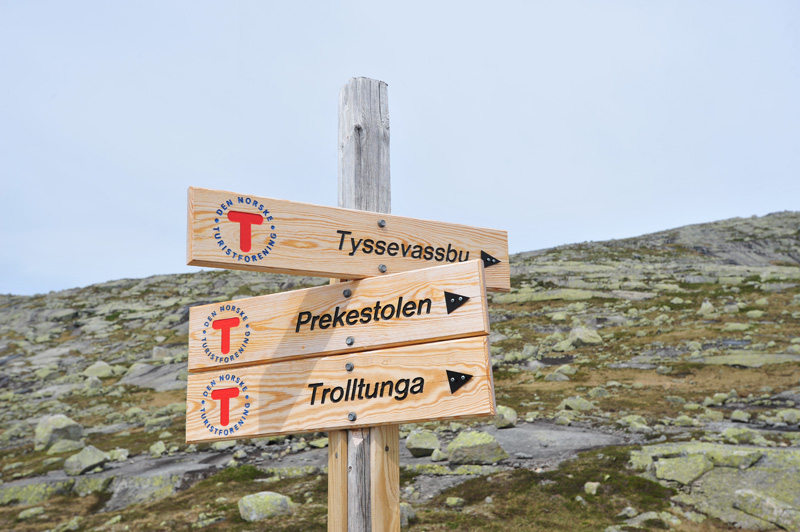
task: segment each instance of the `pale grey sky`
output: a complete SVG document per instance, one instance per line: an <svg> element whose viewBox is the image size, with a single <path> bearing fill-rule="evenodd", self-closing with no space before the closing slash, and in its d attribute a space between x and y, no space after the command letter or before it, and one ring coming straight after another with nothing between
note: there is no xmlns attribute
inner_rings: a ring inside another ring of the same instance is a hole
<svg viewBox="0 0 800 532"><path fill-rule="evenodd" d="M33 294L121 278L198 270L185 265L186 188L198 186L325 205L336 205L338 91L350 77L369 76L389 83L393 214L508 230L511 253L575 242L627 237L687 224L800 208L800 3L793 1L680 1L374 2L152 1L118 2L0 0L0 189L3 235L0 247L0 293Z"/></svg>

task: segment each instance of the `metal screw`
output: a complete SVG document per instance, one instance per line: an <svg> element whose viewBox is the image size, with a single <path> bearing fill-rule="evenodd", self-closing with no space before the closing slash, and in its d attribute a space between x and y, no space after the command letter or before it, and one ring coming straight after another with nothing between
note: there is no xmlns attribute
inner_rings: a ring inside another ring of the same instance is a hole
<svg viewBox="0 0 800 532"><path fill-rule="evenodd" d="M382 228L386 226L386 221L383 219L382 219L378 221L378 226Z"/></svg>
<svg viewBox="0 0 800 532"><path fill-rule="evenodd" d="M384 264L380 264L378 268L381 273L385 273L387 270L387 266Z"/></svg>
<svg viewBox="0 0 800 532"><path fill-rule="evenodd" d="M455 382L455 378L451 377L450 380L450 382Z"/></svg>
<svg viewBox="0 0 800 532"><path fill-rule="evenodd" d="M351 411L348 415L348 420L352 422L353 420L354 422L357 418L357 417L356 413L352 412Z"/></svg>
<svg viewBox="0 0 800 532"><path fill-rule="evenodd" d="M464 379L465 381L465 377L463 374L461 377L462 382Z"/></svg>
<svg viewBox="0 0 800 532"><path fill-rule="evenodd" d="M353 363L349 362L347 362L345 366L346 371L350 372L353 371L354 367Z"/></svg>
<svg viewBox="0 0 800 532"><path fill-rule="evenodd" d="M348 346L352 346L353 345L355 341L354 337L347 337L346 342L346 343Z"/></svg>
<svg viewBox="0 0 800 532"><path fill-rule="evenodd" d="M352 293L353 292L349 289L345 289L343 292L343 296L346 298L347 298L351 297Z"/></svg>

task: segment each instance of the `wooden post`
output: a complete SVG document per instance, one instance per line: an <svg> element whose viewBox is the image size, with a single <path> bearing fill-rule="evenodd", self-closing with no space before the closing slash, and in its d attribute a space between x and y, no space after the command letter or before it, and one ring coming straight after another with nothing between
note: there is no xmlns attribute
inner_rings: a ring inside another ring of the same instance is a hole
<svg viewBox="0 0 800 532"><path fill-rule="evenodd" d="M331 432L329 436L329 491L328 530L332 532L391 532L400 530L399 495L399 426L392 425L365 429ZM367 78L353 78L341 89L339 103L339 134L338 207L385 213L391 213L388 94L387 83Z"/></svg>

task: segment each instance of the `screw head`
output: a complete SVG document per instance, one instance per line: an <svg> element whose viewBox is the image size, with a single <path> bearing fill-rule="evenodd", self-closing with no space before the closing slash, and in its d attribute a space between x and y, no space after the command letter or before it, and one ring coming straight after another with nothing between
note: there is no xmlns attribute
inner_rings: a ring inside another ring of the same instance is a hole
<svg viewBox="0 0 800 532"><path fill-rule="evenodd" d="M347 362L345 365L345 369L349 372L353 371L354 367L354 364L351 362Z"/></svg>
<svg viewBox="0 0 800 532"><path fill-rule="evenodd" d="M353 292L349 289L345 289L343 292L343 296L346 298L347 298L351 297L352 293Z"/></svg>
<svg viewBox="0 0 800 532"><path fill-rule="evenodd" d="M356 420L357 418L357 416L355 412L350 412L348 415L348 420L351 421L351 422Z"/></svg>
<svg viewBox="0 0 800 532"><path fill-rule="evenodd" d="M378 226L382 228L386 226L386 221L383 219L382 219L378 221Z"/></svg>
<svg viewBox="0 0 800 532"><path fill-rule="evenodd" d="M348 346L352 346L353 345L355 341L354 337L347 337L346 339L346 343Z"/></svg>
<svg viewBox="0 0 800 532"><path fill-rule="evenodd" d="M380 264L378 268L381 273L385 273L387 270L388 269L386 265L384 264Z"/></svg>

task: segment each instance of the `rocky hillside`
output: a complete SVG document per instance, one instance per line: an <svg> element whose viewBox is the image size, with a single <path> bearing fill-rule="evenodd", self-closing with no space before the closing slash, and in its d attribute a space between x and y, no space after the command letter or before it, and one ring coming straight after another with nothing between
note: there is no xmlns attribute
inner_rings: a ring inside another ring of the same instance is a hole
<svg viewBox="0 0 800 532"><path fill-rule="evenodd" d="M624 240L585 243L520 254L512 258L512 292L491 298L492 352L499 416L491 422L431 423L401 427L401 493L404 519L410 530L631 530L656 528L682 530L800 530L800 213L787 212L680 228ZM321 284L326 280L242 272L214 271L106 283L33 297L0 295L0 530L254 530L325 530L327 439L322 433L187 446L184 439L188 307Z"/></svg>

